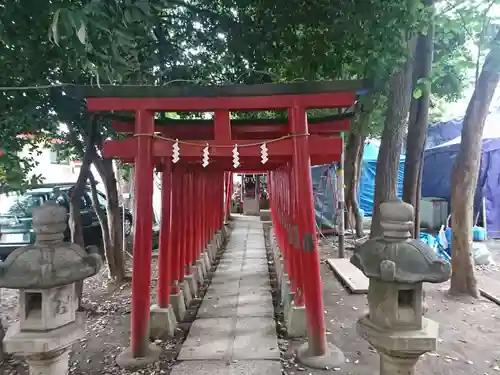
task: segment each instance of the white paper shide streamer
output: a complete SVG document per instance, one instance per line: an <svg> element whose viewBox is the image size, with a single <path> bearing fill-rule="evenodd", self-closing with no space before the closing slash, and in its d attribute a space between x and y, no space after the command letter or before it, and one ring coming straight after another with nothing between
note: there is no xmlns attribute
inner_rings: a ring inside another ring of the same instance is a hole
<svg viewBox="0 0 500 375"><path fill-rule="evenodd" d="M232 151L233 157L233 166L235 169L239 167L240 164L239 159L239 153L237 144L236 143Z"/></svg>
<svg viewBox="0 0 500 375"><path fill-rule="evenodd" d="M175 140L177 141L173 144L172 151L172 161L175 165L180 159L180 151L178 139Z"/></svg>
<svg viewBox="0 0 500 375"><path fill-rule="evenodd" d="M263 143L260 147L261 151L261 162L262 164L266 164L268 160L268 150L266 144L267 143Z"/></svg>
<svg viewBox="0 0 500 375"><path fill-rule="evenodd" d="M203 149L202 165L205 169L209 164L209 147L208 142L205 147Z"/></svg>

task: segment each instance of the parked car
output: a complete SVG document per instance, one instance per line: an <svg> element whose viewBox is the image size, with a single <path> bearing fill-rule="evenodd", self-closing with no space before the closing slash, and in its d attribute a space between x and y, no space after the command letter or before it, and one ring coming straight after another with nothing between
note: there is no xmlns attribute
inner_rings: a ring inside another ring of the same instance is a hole
<svg viewBox="0 0 500 375"><path fill-rule="evenodd" d="M23 194L15 194L3 197L0 203L0 260L4 260L11 252L20 247L34 243L35 239L35 234L32 228L32 209L39 206L44 202L50 200L54 201L66 208L69 217L69 202L68 191L74 184L67 184L54 184L40 185L29 190ZM85 191L80 201L80 209L83 227L83 233L85 246L94 245L102 249L102 232L96 212L93 208L90 187L86 187ZM125 231L125 235L128 236L132 233L132 216L129 210L120 209L120 212L125 214L124 223ZM98 204L104 208L107 202L106 196L100 192L97 192L98 200ZM65 234L65 240L70 240L70 232L68 227Z"/></svg>

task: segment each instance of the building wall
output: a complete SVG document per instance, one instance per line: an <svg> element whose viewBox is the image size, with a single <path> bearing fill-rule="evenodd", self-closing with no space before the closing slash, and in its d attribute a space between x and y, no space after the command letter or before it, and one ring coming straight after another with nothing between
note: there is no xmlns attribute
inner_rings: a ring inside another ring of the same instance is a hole
<svg viewBox="0 0 500 375"><path fill-rule="evenodd" d="M49 149L42 148L36 153L30 153L27 148L19 156L24 157L31 156L35 159L36 165L32 171L31 175L42 175L44 182L48 183L69 182L76 181L76 175L72 163L63 161L57 159L57 153Z"/></svg>
<svg viewBox="0 0 500 375"><path fill-rule="evenodd" d="M29 177L36 175L41 175L43 183L61 183L76 182L79 174L81 166L79 162L77 162L66 160L62 160L56 152L50 149L44 148L40 148L36 154L30 153L28 148L25 148L20 154L21 157L31 156L35 159L36 164ZM94 166L92 166L91 169L97 181L102 182Z"/></svg>
<svg viewBox="0 0 500 375"><path fill-rule="evenodd" d="M32 156L36 160L37 164L29 177L36 174L41 176L44 183L61 183L76 182L81 168L81 164L73 162L61 160L57 157L58 155L52 150L40 147L39 154L35 153L35 154L30 153L27 147L19 156ZM153 198L153 206L154 212L157 222L159 222L161 205L161 185L159 176L156 176L154 183ZM101 192L105 193L100 176L94 166L92 164L91 169L98 183L97 187Z"/></svg>

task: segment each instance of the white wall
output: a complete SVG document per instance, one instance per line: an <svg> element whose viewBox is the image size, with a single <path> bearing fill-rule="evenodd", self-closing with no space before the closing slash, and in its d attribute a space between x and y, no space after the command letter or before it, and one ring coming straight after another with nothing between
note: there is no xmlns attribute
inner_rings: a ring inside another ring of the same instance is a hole
<svg viewBox="0 0 500 375"><path fill-rule="evenodd" d="M21 157L25 156L33 156L37 163L37 164L28 178L34 174L41 175L44 183L61 183L76 182L80 172L81 164L72 162L66 163L57 163L52 150L43 148L40 148L40 155L34 154L30 154L29 149L25 148L20 154ZM161 208L161 179L158 175L154 184L153 199L153 209L158 222ZM105 193L103 188L102 181L95 167L92 164L91 169L98 183L97 187L101 192ZM116 172L116 164L115 166L115 174Z"/></svg>
<svg viewBox="0 0 500 375"><path fill-rule="evenodd" d="M68 182L76 181L74 169L71 163L63 164L65 163L55 163L51 154L54 154L52 150L42 148L39 150L40 154L30 154L28 148L25 148L20 154L21 157L33 156L36 162L36 165L29 177L34 174L43 176L45 182L49 183Z"/></svg>
<svg viewBox="0 0 500 375"><path fill-rule="evenodd" d="M79 163L71 162L57 161L53 150L42 148L39 149L40 155L36 154L30 153L27 146L20 154L21 157L33 156L36 162L36 165L32 171L28 178L34 175L38 175L42 176L42 181L45 183L61 183L76 182L77 179L80 172L81 167ZM92 164L91 169L97 181L102 183L102 181L94 166Z"/></svg>

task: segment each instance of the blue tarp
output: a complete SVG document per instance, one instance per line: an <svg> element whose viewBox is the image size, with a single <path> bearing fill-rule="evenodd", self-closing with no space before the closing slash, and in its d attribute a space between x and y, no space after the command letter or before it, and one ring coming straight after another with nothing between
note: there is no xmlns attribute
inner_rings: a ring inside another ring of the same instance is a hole
<svg viewBox="0 0 500 375"><path fill-rule="evenodd" d="M359 185L359 201L360 209L364 211L364 215L371 217L373 211L375 184L376 167L379 149L379 142L375 141L368 141L365 145L362 161L362 167ZM398 197L402 197L402 188L404 172L404 166L405 156L401 155L400 160L400 164L398 172Z"/></svg>
<svg viewBox="0 0 500 375"><path fill-rule="evenodd" d="M456 119L445 122L438 123L430 126L428 129L427 139L425 149L427 149L438 146L458 137L462 134L461 133L463 123L463 119Z"/></svg>
<svg viewBox="0 0 500 375"><path fill-rule="evenodd" d="M319 228L335 229L336 225L336 219L337 213L336 209L337 205L337 197L336 193L337 187L336 173L337 169L335 164L314 166L311 169L313 185L313 192L315 207L316 222Z"/></svg>
<svg viewBox="0 0 500 375"><path fill-rule="evenodd" d="M360 207L364 212L364 216L372 216L375 185L375 180L377 160L379 149L379 141L370 141L365 144L362 165L362 169L359 188L359 197ZM449 141L460 135L463 121L461 120L453 120L436 124L429 127L426 145L426 149ZM404 174L404 169L405 155L401 154L398 179L398 197L401 198L402 194L402 189Z"/></svg>
<svg viewBox="0 0 500 375"><path fill-rule="evenodd" d="M475 200L475 213L480 212L482 199L485 198L488 237L500 238L500 111L489 115L484 129L478 183ZM438 146L427 149L424 154L424 165L422 179L422 197L437 197L444 198L451 204L451 175L454 164L459 151L461 138L459 136Z"/></svg>

